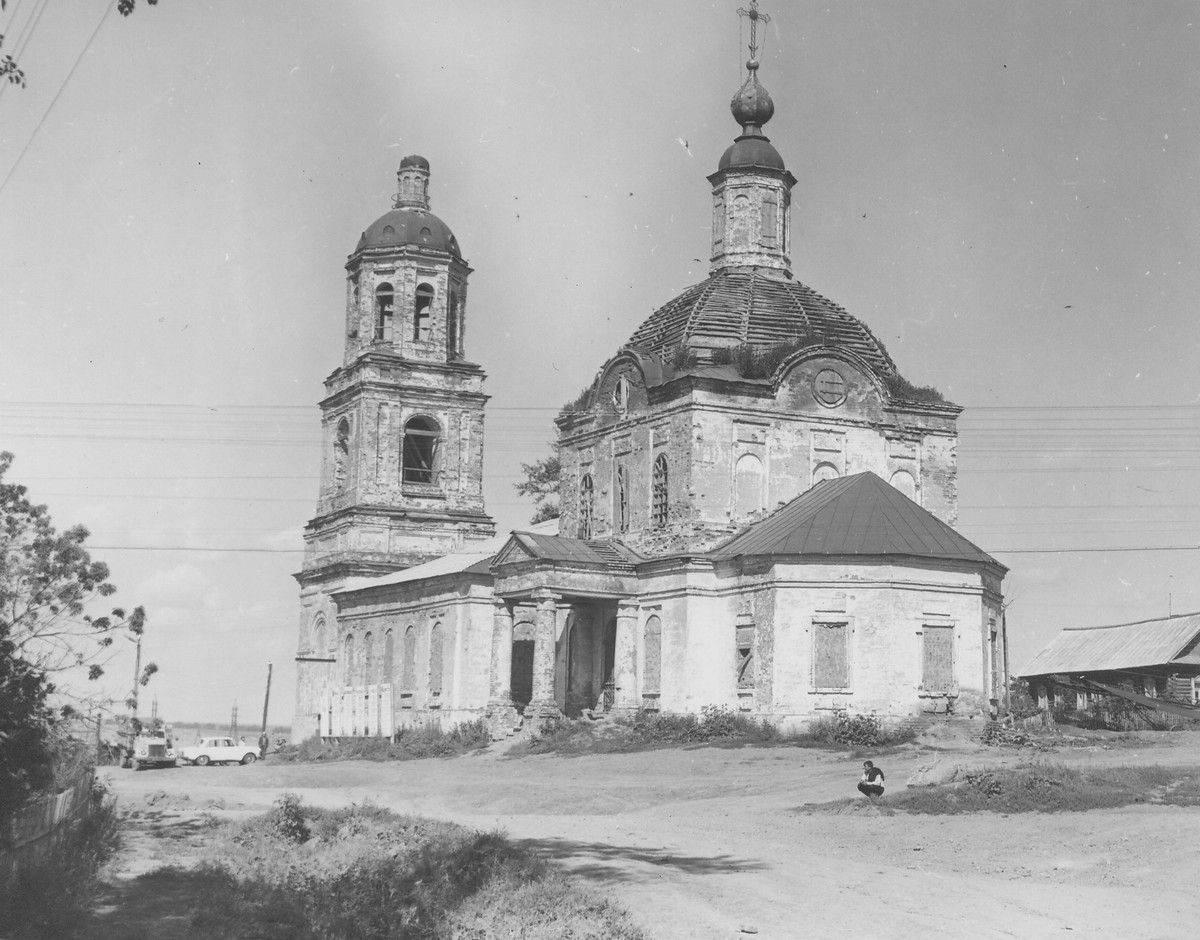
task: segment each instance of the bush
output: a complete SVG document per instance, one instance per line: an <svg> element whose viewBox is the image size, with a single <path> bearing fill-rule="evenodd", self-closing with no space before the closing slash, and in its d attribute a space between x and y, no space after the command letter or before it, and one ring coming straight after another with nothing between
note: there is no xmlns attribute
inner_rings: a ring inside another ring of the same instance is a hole
<svg viewBox="0 0 1200 940"><path fill-rule="evenodd" d="M905 401L921 403L945 403L945 396L933 386L917 386L898 374L883 377L885 386L892 397Z"/></svg>
<svg viewBox="0 0 1200 940"><path fill-rule="evenodd" d="M702 707L700 715L667 713L649 710L640 710L604 726L589 720L552 719L543 723L526 746L513 748L509 753L515 757L523 753L618 753L687 745L697 745L715 743L770 743L779 740L778 730L772 723L734 711L726 706L709 705Z"/></svg>
<svg viewBox="0 0 1200 940"><path fill-rule="evenodd" d="M357 737L326 740L315 736L296 745L286 744L268 756L268 760L289 763L346 760L363 760L386 761L458 756L487 746L491 740L490 730L484 718L458 724L446 732L433 725L401 729L391 739L380 737Z"/></svg>
<svg viewBox="0 0 1200 940"><path fill-rule="evenodd" d="M850 714L842 710L830 718L822 718L809 727L800 739L819 744L850 746L856 748L874 748L911 741L915 738L915 733L902 727L888 729L880 718L872 714Z"/></svg>

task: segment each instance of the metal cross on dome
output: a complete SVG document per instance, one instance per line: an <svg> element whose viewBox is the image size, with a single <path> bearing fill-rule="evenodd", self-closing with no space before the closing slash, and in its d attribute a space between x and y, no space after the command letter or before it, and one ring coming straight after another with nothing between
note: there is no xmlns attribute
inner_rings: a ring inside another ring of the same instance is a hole
<svg viewBox="0 0 1200 940"><path fill-rule="evenodd" d="M765 25L771 21L771 16L758 10L758 0L751 0L749 9L740 8L736 11L740 17L747 17L750 21L750 41L749 50L751 59L757 59L758 52L757 27L760 21Z"/></svg>

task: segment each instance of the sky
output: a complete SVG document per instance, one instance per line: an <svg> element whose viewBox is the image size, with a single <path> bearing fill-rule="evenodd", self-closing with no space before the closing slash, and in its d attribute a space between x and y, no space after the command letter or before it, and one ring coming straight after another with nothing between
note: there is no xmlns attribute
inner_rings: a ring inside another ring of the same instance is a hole
<svg viewBox="0 0 1200 940"><path fill-rule="evenodd" d="M172 720L219 720L261 709L267 662L275 663L271 721L287 722L293 707L301 528L316 508L321 380L341 362L345 260L364 228L390 208L399 158L419 152L432 162L432 209L452 227L472 268L465 348L489 373L484 495L501 531L526 523L532 507L512 492L521 464L546 454L554 417L653 310L706 276L711 204L707 176L737 131L727 104L743 79L746 35L733 0L610 0L606 2L162 1L122 20L107 0L13 0L0 22L29 82L0 92L0 447L17 455L9 479L26 484L60 524L84 523L125 604L147 606L146 656L161 668L146 692ZM1200 264L1200 26L1193 2L763 2L770 15L759 76L777 105L767 131L792 172L795 276L869 324L910 381L933 385L965 409L959 424L959 530L1012 569L1006 584L1012 660L1019 667L1062 626L1113 623L1200 609ZM123 699L134 667L124 648L100 683Z"/></svg>

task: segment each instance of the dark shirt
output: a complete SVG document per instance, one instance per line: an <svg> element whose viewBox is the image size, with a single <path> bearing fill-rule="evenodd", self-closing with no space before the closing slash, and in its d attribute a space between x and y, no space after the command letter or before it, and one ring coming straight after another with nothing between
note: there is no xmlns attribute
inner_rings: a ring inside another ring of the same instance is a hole
<svg viewBox="0 0 1200 940"><path fill-rule="evenodd" d="M877 767L872 767L864 770L863 775L863 781L870 783L874 783L878 780L881 784L885 779L883 771Z"/></svg>

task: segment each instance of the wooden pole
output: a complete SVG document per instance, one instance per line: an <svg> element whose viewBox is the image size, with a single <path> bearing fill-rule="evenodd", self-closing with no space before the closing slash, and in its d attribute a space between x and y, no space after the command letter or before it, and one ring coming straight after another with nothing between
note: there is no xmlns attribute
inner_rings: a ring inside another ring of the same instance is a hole
<svg viewBox="0 0 1200 940"><path fill-rule="evenodd" d="M268 662L268 669L263 711L261 731L264 735L267 731L269 699L273 665Z"/></svg>
<svg viewBox="0 0 1200 940"><path fill-rule="evenodd" d="M136 644L135 666L133 688L131 700L132 704L132 715L131 730L136 731L138 708L138 692L141 669L141 637L139 634Z"/></svg>

